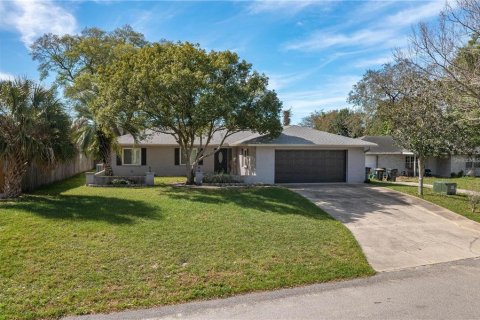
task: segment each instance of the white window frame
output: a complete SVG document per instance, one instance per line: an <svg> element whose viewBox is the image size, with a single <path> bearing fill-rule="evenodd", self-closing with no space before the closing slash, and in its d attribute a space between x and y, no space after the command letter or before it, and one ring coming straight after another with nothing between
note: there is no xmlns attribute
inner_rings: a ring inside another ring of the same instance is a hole
<svg viewBox="0 0 480 320"><path fill-rule="evenodd" d="M405 168L410 170L414 170L416 166L415 156L405 156ZM411 166L411 167L407 165L410 164ZM406 160L409 159L410 161Z"/></svg>
<svg viewBox="0 0 480 320"><path fill-rule="evenodd" d="M142 156L141 152L141 148L122 148L122 165L129 166L141 166ZM132 150L132 163L129 164L125 163L125 150ZM138 159L137 160L136 155L138 155Z"/></svg>
<svg viewBox="0 0 480 320"><path fill-rule="evenodd" d="M180 148L179 151L180 152L179 157L179 165L186 165L185 160L183 155L184 153L182 148ZM194 160L193 156L197 157L196 156L198 153L198 147L197 149L196 147L192 149L191 158L192 164Z"/></svg>
<svg viewBox="0 0 480 320"><path fill-rule="evenodd" d="M250 163L250 161L249 148L243 148L242 151L242 165L244 168L248 168Z"/></svg>

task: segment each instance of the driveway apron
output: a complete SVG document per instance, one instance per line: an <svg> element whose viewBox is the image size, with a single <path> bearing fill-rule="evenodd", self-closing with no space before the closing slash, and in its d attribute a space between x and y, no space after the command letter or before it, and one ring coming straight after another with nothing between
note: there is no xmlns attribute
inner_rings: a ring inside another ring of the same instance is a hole
<svg viewBox="0 0 480 320"><path fill-rule="evenodd" d="M366 185L332 184L301 184L285 186L306 197L333 217L346 225L356 238L363 250L369 262L376 271L387 271L476 257L480 257L480 224L465 218L452 212L417 198L405 195L388 189Z"/></svg>

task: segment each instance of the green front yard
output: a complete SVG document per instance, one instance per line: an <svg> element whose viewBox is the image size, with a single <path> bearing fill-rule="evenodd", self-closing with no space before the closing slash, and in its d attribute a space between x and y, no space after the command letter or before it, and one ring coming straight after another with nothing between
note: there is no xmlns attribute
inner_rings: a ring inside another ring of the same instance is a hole
<svg viewBox="0 0 480 320"><path fill-rule="evenodd" d="M177 303L190 300L225 296L248 291L265 290L374 274L354 238L346 228L301 196L282 188L259 188L216 190L177 188L166 185L178 179L157 180L157 187L136 189L124 188L94 188L82 186L85 178L81 175L26 196L16 202L0 202L0 319L54 318L69 314L82 314Z"/></svg>
<svg viewBox="0 0 480 320"><path fill-rule="evenodd" d="M472 213L470 208L468 199L466 195L459 194L455 195L444 195L433 193L432 189L424 188L424 194L423 199L438 205L458 214L464 216L469 219L480 222L480 212ZM373 182L373 184L380 186L385 187L408 194L414 196L418 197L417 190L417 186L408 186L402 185L383 182Z"/></svg>
<svg viewBox="0 0 480 320"><path fill-rule="evenodd" d="M480 192L480 177L471 177L449 178L442 178L428 177L424 177L424 184L433 184L434 181L446 181L450 182L457 183L457 188L462 189L471 190ZM397 181L412 182L418 182L418 177L400 177Z"/></svg>

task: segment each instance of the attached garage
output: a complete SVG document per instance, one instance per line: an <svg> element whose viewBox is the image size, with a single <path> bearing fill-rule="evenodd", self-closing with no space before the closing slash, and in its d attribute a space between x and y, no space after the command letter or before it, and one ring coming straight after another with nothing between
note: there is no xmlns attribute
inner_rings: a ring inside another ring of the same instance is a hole
<svg viewBox="0 0 480 320"><path fill-rule="evenodd" d="M346 182L347 172L347 150L275 150L275 183L312 183L335 182Z"/></svg>

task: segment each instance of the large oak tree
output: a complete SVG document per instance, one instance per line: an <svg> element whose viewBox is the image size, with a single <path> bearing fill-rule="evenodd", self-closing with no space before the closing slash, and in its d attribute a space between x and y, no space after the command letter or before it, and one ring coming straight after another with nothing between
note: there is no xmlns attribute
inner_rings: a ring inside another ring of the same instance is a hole
<svg viewBox="0 0 480 320"><path fill-rule="evenodd" d="M103 69L98 82L100 95L97 104L104 117L114 114L121 116L128 114L136 114L135 120L153 131L172 135L181 147L186 164L187 183L193 183L195 169L200 160L212 154L205 152L215 136L219 137L219 145L215 151L221 147L227 137L241 130L250 130L264 134L275 136L281 132L280 114L282 105L275 92L267 89L268 77L252 70L252 65L240 59L237 54L229 51L206 51L195 44L162 42L149 45L132 54L127 54ZM198 152L194 154L193 149L197 148Z"/></svg>
<svg viewBox="0 0 480 320"><path fill-rule="evenodd" d="M117 137L126 131L136 134L136 129L128 118L120 118L113 114L106 118L98 117L93 107L94 103L100 94L96 81L99 71L114 62L117 56L127 54L147 44L142 33L135 32L129 25L109 32L96 28L87 28L77 35L65 35L45 34L34 42L31 47L31 54L34 60L38 61L41 78L45 78L52 72L55 76L55 83L64 89L64 96L73 106L76 114L75 128L78 134L74 137L84 152L101 160L104 165L106 175L112 175L111 162L111 151L115 144Z"/></svg>

